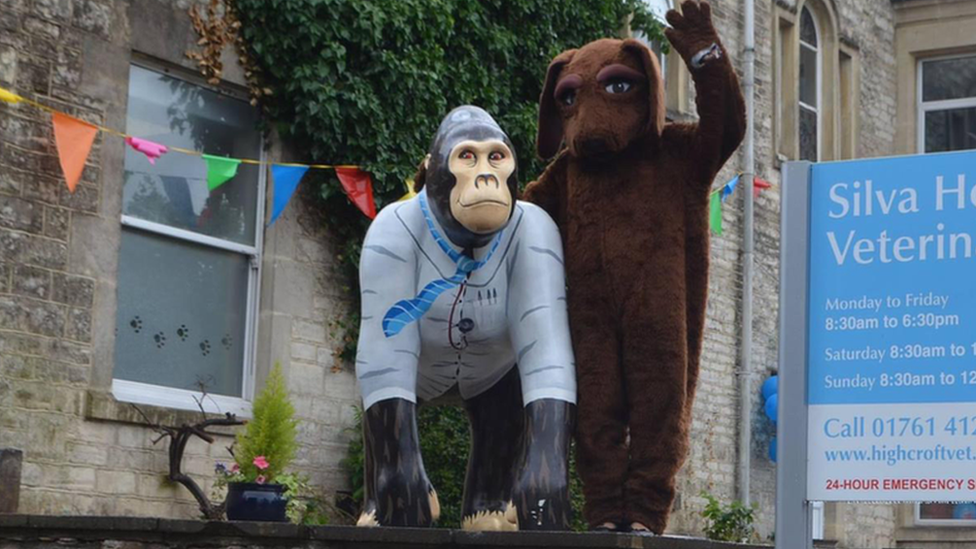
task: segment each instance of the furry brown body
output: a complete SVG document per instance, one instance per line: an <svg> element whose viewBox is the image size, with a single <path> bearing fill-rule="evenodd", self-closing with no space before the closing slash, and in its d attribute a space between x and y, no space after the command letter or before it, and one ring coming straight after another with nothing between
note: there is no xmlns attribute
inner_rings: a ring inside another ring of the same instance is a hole
<svg viewBox="0 0 976 549"><path fill-rule="evenodd" d="M579 389L578 418L579 470L584 484L586 520L592 525L640 523L656 533L664 531L675 492L674 479L687 454L690 416L699 367L706 308L709 247L708 202L712 179L741 141L745 124L743 102L735 73L712 26L707 3L684 2L684 16L669 12L668 39L689 65L697 90L698 124L665 124L660 68L646 46L634 40L601 40L559 55L550 66L540 108L539 154L552 157L562 139L566 146L538 180L527 187L523 198L543 206L559 224L565 246L569 310Z"/></svg>

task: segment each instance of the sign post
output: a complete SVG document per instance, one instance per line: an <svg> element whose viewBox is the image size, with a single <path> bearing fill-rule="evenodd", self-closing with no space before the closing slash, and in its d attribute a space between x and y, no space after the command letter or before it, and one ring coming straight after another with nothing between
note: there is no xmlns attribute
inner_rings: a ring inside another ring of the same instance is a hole
<svg viewBox="0 0 976 549"><path fill-rule="evenodd" d="M777 547L809 547L808 501L976 501L976 176L976 151L816 164L788 163L784 179L782 235L780 383Z"/></svg>

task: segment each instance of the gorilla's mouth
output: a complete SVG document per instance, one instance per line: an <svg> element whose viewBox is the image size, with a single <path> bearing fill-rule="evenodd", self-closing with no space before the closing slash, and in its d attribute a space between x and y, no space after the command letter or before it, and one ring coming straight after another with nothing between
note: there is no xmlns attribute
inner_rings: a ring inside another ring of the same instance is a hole
<svg viewBox="0 0 976 549"><path fill-rule="evenodd" d="M483 199L467 204L463 203L462 201L458 200L457 204L463 208L473 208L483 206L492 205L496 206L509 207L510 204L507 202L494 199Z"/></svg>

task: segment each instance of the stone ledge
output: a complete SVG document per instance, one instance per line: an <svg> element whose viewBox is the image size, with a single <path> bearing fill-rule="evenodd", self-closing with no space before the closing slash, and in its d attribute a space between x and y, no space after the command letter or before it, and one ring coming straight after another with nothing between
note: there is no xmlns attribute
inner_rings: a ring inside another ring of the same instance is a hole
<svg viewBox="0 0 976 549"><path fill-rule="evenodd" d="M118 546L120 541L127 549L151 549L196 547L222 547L279 548L290 547L306 549L375 549L390 547L419 549L476 548L506 547L510 549L576 548L686 549L719 549L726 548L757 549L762 546L735 544L680 537L646 537L622 534L596 533L530 532L507 533L489 532L476 533L442 529L382 528L359 528L348 526L308 527L279 523L239 522L211 522L130 517L45 516L32 515L0 515L0 547L10 545L25 548L50 547L53 540L59 548L68 549L90 547L93 542L114 542L105 546Z"/></svg>

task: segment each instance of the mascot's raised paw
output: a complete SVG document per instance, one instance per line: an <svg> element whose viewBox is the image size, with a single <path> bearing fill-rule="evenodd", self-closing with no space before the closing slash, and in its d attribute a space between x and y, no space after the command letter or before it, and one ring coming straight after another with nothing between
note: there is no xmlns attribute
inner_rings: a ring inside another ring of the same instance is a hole
<svg viewBox="0 0 976 549"><path fill-rule="evenodd" d="M666 13L666 18L671 27L665 30L666 37L675 49L692 69L700 68L706 64L709 60L716 59L722 55L719 38L711 20L711 12L709 2L701 1L687 0L681 4L682 13L672 9Z"/></svg>

